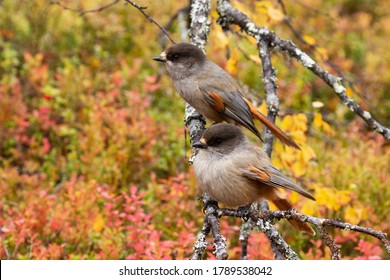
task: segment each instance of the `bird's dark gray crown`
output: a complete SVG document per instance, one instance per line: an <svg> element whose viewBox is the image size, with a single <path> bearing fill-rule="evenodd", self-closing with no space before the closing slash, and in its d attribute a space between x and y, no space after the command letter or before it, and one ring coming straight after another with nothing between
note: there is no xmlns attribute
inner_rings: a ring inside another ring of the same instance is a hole
<svg viewBox="0 0 390 280"><path fill-rule="evenodd" d="M206 57L202 50L195 46L191 44L187 43L179 43L171 46L166 50L166 59L175 63L176 62L189 62L192 64L195 62L204 62L206 59Z"/></svg>
<svg viewBox="0 0 390 280"><path fill-rule="evenodd" d="M215 124L211 126L204 132L203 137L207 144L207 145L212 147L225 146L225 148L231 148L228 150L234 149L234 147L244 140L246 136L238 126L232 124L221 123Z"/></svg>

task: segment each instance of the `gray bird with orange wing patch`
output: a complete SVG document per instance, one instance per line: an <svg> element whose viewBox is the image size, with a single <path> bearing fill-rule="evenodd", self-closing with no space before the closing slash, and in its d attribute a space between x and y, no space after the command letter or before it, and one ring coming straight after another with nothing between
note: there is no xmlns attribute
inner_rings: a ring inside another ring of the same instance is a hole
<svg viewBox="0 0 390 280"><path fill-rule="evenodd" d="M231 124L214 124L205 131L201 139L197 142L193 143L193 147L199 148L199 152L195 158L193 166L196 178L199 186L202 191L207 193L211 198L228 206L235 207L244 206L260 199L265 198L273 203L281 210L288 210L292 208L291 204L278 189L283 189L296 192L310 199L315 200L313 196L302 188L293 182L272 165L270 159L262 149L250 143L246 136L239 127ZM296 228L301 231L314 235L314 231L308 224L292 220L290 223Z"/></svg>
<svg viewBox="0 0 390 280"><path fill-rule="evenodd" d="M237 124L244 126L261 139L261 135L254 123L254 119L258 119L279 139L285 144L296 149L300 149L298 145L279 128L271 122L262 114L257 109L249 100L245 98L237 82L224 70L216 64L210 61L200 49L193 45L186 43L179 43L173 45L153 59L157 61L165 63L167 71L173 80L175 88L184 99L201 114L214 122L225 122Z"/></svg>

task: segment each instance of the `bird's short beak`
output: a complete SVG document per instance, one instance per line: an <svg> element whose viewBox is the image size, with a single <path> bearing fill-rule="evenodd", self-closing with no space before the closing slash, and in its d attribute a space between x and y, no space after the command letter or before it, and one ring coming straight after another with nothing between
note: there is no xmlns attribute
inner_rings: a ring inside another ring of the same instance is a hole
<svg viewBox="0 0 390 280"><path fill-rule="evenodd" d="M166 63L164 62L168 61L166 59L166 54L167 53L163 52L159 55L161 56L154 57L153 60L160 62Z"/></svg>
<svg viewBox="0 0 390 280"><path fill-rule="evenodd" d="M204 138L201 138L201 139L193 143L192 142L192 147L195 148L205 149L208 148L208 144L207 146L205 139L204 141Z"/></svg>

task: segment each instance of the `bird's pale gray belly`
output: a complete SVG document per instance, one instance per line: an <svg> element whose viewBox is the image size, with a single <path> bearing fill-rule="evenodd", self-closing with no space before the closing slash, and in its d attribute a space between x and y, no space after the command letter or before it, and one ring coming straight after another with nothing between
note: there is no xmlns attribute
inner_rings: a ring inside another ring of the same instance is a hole
<svg viewBox="0 0 390 280"><path fill-rule="evenodd" d="M213 199L230 207L244 206L245 205L253 202L259 198L260 193L260 189L254 185L248 184L248 180L241 175L239 169L235 168L230 161L223 158L219 160L211 160L205 157L205 154L200 151L194 162L194 169L198 182L199 188L204 192L208 193Z"/></svg>

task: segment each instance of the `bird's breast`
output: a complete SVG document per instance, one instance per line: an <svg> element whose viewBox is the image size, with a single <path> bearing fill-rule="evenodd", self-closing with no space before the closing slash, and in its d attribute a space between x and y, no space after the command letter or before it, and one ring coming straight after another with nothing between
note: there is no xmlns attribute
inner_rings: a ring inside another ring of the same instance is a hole
<svg viewBox="0 0 390 280"><path fill-rule="evenodd" d="M226 205L232 207L243 206L253 202L259 198L259 189L255 184L251 184L249 180L242 176L241 168L236 165L229 157L225 156L212 155L204 150L200 150L195 159L193 167L199 188L204 192L208 193L213 199Z"/></svg>

